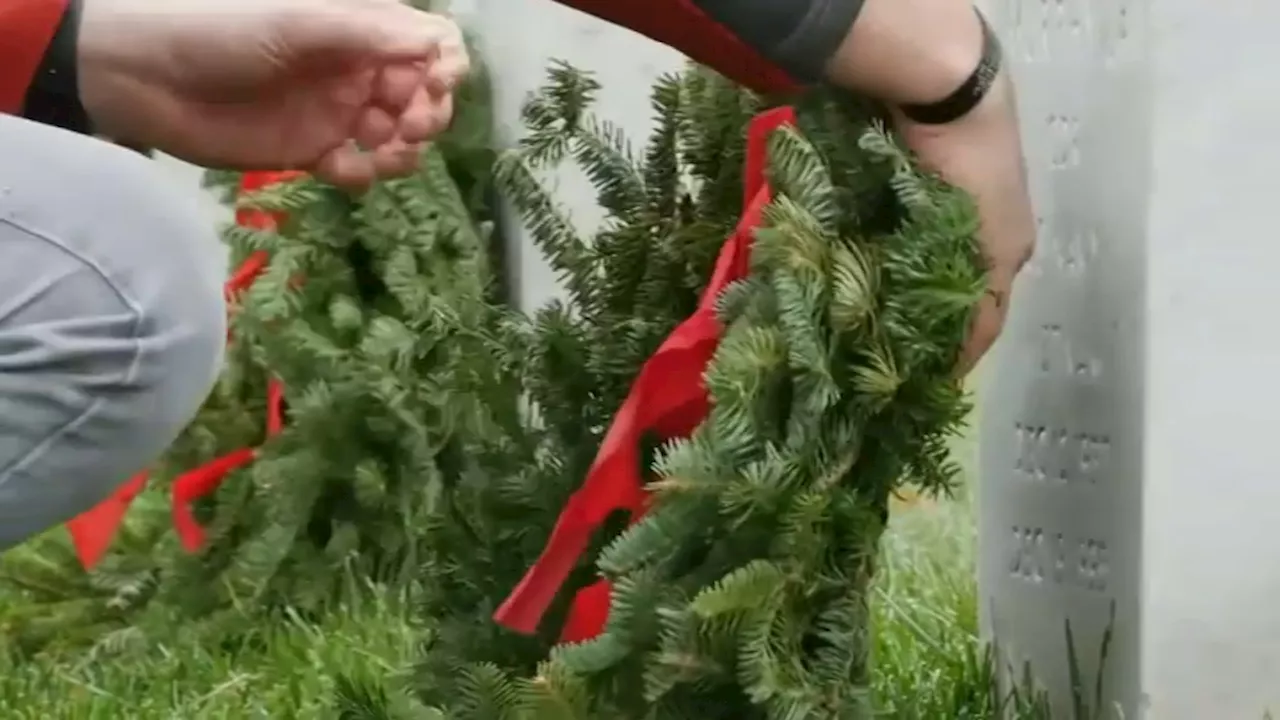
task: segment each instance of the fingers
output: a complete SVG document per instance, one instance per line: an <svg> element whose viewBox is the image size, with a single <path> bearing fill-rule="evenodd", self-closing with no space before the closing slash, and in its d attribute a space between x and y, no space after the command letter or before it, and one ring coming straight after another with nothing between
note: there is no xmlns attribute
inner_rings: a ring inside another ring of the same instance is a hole
<svg viewBox="0 0 1280 720"><path fill-rule="evenodd" d="M972 371L997 340L1003 329L1009 312L1013 284L1017 276L1030 259L1034 248L1034 240L1028 240L1021 243L1006 243L1000 246L1004 252L994 253L988 251L986 260L988 265L987 290L977 305L966 343L962 350L957 369L960 378Z"/></svg>
<svg viewBox="0 0 1280 720"><path fill-rule="evenodd" d="M381 61L394 64L413 62L423 71L424 77L419 78L433 93L442 94L451 92L470 71L470 59L460 27L451 19L445 16L416 9L398 0L363 0L364 10L359 14L366 19L371 54ZM423 38L429 38L430 46L420 53L415 43L421 43ZM393 39L399 35L419 38L401 40ZM408 52L402 48L414 48Z"/></svg>
<svg viewBox="0 0 1280 720"><path fill-rule="evenodd" d="M312 173L322 180L352 192L360 192L368 188L377 178L376 169L368 154L351 144L345 144L326 153L317 163Z"/></svg>
<svg viewBox="0 0 1280 720"><path fill-rule="evenodd" d="M447 129L452 119L453 101L451 94L435 95L420 87L411 101L400 116L398 138L410 143L420 143L429 140Z"/></svg>
<svg viewBox="0 0 1280 720"><path fill-rule="evenodd" d="M373 154L372 160L377 177L398 177L408 175L417 169L422 151L422 145L401 140L396 140L380 147Z"/></svg>
<svg viewBox="0 0 1280 720"><path fill-rule="evenodd" d="M990 289L978 304L966 343L962 349L957 368L957 376L962 377L967 376L994 344L1002 330L1007 313L1007 296L1003 293Z"/></svg>
<svg viewBox="0 0 1280 720"><path fill-rule="evenodd" d="M397 117L397 135L408 143L422 142L445 130L451 121L453 111L452 88L434 92L426 82L429 70L419 64L402 64L384 68L378 82L374 102L387 112Z"/></svg>
<svg viewBox="0 0 1280 720"><path fill-rule="evenodd" d="M385 109L376 106L365 109L357 120L354 139L358 147L366 149L376 148L393 140L397 137L400 120Z"/></svg>
<svg viewBox="0 0 1280 720"><path fill-rule="evenodd" d="M408 106L414 95L422 86L424 71L421 63L397 63L385 66L377 79L374 96L375 102L388 109L400 110Z"/></svg>
<svg viewBox="0 0 1280 720"><path fill-rule="evenodd" d="M444 67L436 71L460 77L467 72L465 45L461 30L452 19L444 15L420 10L400 0L329 0L329 8L342 19L343 28L334 32L345 37L346 41L337 41L347 49L361 56L386 62L419 62L434 58L446 61Z"/></svg>
<svg viewBox="0 0 1280 720"><path fill-rule="evenodd" d="M436 54L426 64L426 86L432 93L441 94L448 93L455 89L470 72L470 57L460 31L439 44Z"/></svg>
<svg viewBox="0 0 1280 720"><path fill-rule="evenodd" d="M416 169L422 145L448 128L453 116L453 87L459 80L452 74L467 67L465 51L453 54L453 60L394 64L384 67L376 81L373 105L364 111L356 126L356 145L370 153L358 159L350 157L352 151L345 149L335 152L326 169L338 178L330 181L350 187L361 188L378 179L403 176ZM431 69L442 63L446 70L433 73Z"/></svg>
<svg viewBox="0 0 1280 720"><path fill-rule="evenodd" d="M332 39L351 59L379 67L369 105L361 113L353 129L352 141L325 154L313 169L317 175L334 184L354 190L361 190L378 179L406 175L416 168L423 144L448 128L453 112L453 92L469 71L470 62L460 29L449 18L416 9L397 0L329 0L328 9L346 18ZM347 40L336 40L338 33Z"/></svg>
<svg viewBox="0 0 1280 720"><path fill-rule="evenodd" d="M447 129L452 118L453 101L451 92L436 94L428 90L423 81L424 71L419 67L411 64L385 68L378 79L374 103L364 109L356 121L352 141L326 154L317 165L315 173L333 184L355 191L363 190L378 179L405 176L416 169L423 144Z"/></svg>
<svg viewBox="0 0 1280 720"><path fill-rule="evenodd" d="M352 192L361 192L381 178L398 177L410 174L417 168L422 150L422 145L396 139L379 146L371 151L362 150L353 144L344 145L325 154L320 160L312 172L319 178L336 186Z"/></svg>
<svg viewBox="0 0 1280 720"><path fill-rule="evenodd" d="M453 102L451 93L436 95L428 91L421 83L421 71L411 69L418 84L410 89L410 97L402 109L387 108L384 104L366 107L356 122L352 140L325 154L317 164L313 172L326 181L354 192L362 191L377 180L405 176L416 170L423 145L448 127L452 117ZM397 72L392 72L387 84L393 100L402 91L396 78Z"/></svg>

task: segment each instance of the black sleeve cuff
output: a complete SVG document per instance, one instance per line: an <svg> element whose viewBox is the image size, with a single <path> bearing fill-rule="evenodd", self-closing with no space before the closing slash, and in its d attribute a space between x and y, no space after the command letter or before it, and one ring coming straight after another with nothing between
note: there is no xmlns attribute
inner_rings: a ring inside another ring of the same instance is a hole
<svg viewBox="0 0 1280 720"><path fill-rule="evenodd" d="M77 64L79 59L77 50L81 11L81 0L68 0L65 10L54 35L48 46L25 97L23 116L30 120L84 134L92 133L91 123L80 99Z"/></svg>

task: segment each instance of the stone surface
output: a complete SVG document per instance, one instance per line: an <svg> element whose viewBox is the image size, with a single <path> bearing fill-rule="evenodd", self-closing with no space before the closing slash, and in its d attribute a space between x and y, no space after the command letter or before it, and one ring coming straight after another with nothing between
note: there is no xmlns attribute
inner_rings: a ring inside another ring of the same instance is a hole
<svg viewBox="0 0 1280 720"><path fill-rule="evenodd" d="M1115 608L1111 649L1103 675L1107 709L1158 720L1255 719L1280 708L1280 534L1280 485L1270 440L1280 393L1280 344L1271 315L1280 245L1271 240L1273 176L1280 149L1273 136L1274 92L1260 71L1276 58L1271 42L1280 7L1256 1L1208 6L1188 0L1002 0L991 9L1015 66L1040 232L1036 259L1020 281L1006 335L990 363L981 428L981 582L984 625L1015 665L1027 660L1051 689L1060 711L1069 708L1065 620L1070 620L1090 697L1103 633Z"/></svg>

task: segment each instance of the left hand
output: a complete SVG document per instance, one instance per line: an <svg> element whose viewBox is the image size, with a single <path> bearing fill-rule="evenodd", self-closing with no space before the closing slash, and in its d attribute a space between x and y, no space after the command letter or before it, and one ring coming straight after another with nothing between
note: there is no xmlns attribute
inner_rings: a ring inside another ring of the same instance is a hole
<svg viewBox="0 0 1280 720"><path fill-rule="evenodd" d="M201 166L239 169L303 170L340 185L359 189L380 177L403 175L414 170L422 144L446 128L452 117L452 91L469 70L467 53L458 27L449 19L392 0L84 0L78 57L82 100L98 132L127 143L152 147Z"/></svg>

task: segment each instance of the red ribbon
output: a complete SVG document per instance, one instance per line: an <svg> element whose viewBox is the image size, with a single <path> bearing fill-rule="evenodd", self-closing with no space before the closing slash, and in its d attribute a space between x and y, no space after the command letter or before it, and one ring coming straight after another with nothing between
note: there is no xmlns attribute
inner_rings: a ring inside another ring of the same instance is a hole
<svg viewBox="0 0 1280 720"><path fill-rule="evenodd" d="M749 126L744 177L744 212L735 230L722 247L711 279L694 314L675 329L644 365L612 423L581 488L567 501L542 555L495 614L496 622L519 633L533 634L602 522L616 510L629 511L634 523L643 516L648 498L641 475L640 447L643 433L649 429L665 438L686 437L702 422L710 408L702 377L718 345L722 329L715 314L715 303L723 288L748 274L751 239L773 194L764 179L768 136L779 127L796 122L793 108L783 107L760 113ZM599 635L607 620L611 588L607 580L601 580L576 594L560 639L575 643Z"/></svg>
<svg viewBox="0 0 1280 720"><path fill-rule="evenodd" d="M172 488L172 511L174 526L185 549L194 552L204 544L204 530L195 519L191 507L193 503L213 492L229 473L246 465L253 460L256 450L247 448L227 454L176 478ZM148 477L148 471L142 471L119 488L103 502L68 522L67 527L82 566L91 570L104 556L132 501L144 487ZM255 251L241 264L224 285L224 296L229 302L250 286L265 269L270 257L265 251ZM268 385L266 432L268 439L283 429L283 386L273 378ZM290 172L249 172L242 176L238 194L243 196L268 186L297 178L303 173ZM282 214L253 209L237 209L236 221L239 226L272 231L282 220Z"/></svg>
<svg viewBox="0 0 1280 720"><path fill-rule="evenodd" d="M274 378L268 381L266 416L266 435L268 439L282 432L284 424L284 393L282 384Z"/></svg>
<svg viewBox="0 0 1280 720"><path fill-rule="evenodd" d="M224 285L224 296L226 300L231 301L250 286L265 269L269 261L269 255L264 251L255 251L240 265Z"/></svg>
<svg viewBox="0 0 1280 720"><path fill-rule="evenodd" d="M95 566L105 555L133 499L142 491L148 479L148 473L144 471L134 476L104 501L67 522L67 526L77 555L84 567L89 568Z"/></svg>
<svg viewBox="0 0 1280 720"><path fill-rule="evenodd" d="M205 530L195 519L192 506L196 501L210 494L218 487L228 474L247 465L255 459L256 450L249 448L241 448L182 475L175 479L172 489L172 516L175 529L184 548L190 552L195 552L203 546L205 538Z"/></svg>

